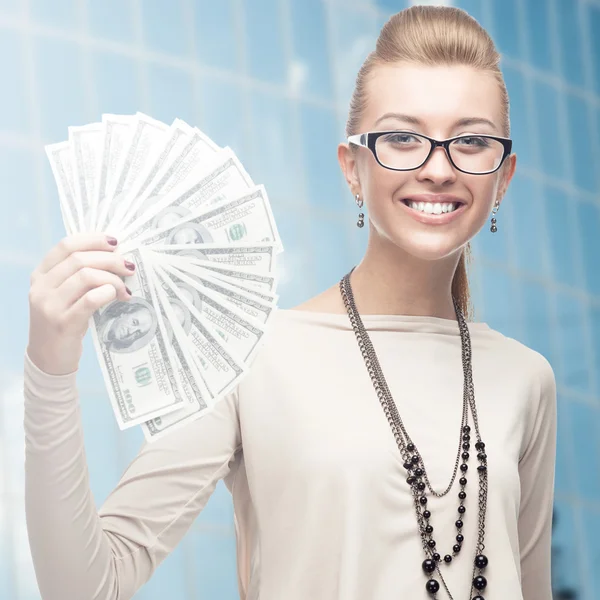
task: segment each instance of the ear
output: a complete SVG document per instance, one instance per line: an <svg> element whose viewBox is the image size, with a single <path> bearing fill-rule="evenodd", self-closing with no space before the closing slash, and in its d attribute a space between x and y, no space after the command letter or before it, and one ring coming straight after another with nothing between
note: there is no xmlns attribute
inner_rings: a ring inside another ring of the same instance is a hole
<svg viewBox="0 0 600 600"><path fill-rule="evenodd" d="M514 174L516 169L517 155L513 153L506 158L505 163L502 168L501 173L496 200L501 204Z"/></svg>
<svg viewBox="0 0 600 600"><path fill-rule="evenodd" d="M346 143L339 143L337 155L339 163L352 195L361 194L360 182L358 172L356 157L356 152Z"/></svg>

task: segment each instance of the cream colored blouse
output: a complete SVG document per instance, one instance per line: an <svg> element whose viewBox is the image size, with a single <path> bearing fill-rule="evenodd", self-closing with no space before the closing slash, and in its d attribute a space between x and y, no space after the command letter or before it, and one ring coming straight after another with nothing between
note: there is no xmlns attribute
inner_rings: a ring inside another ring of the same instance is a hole
<svg viewBox="0 0 600 600"><path fill-rule="evenodd" d="M178 431L143 447L99 511L90 493L75 374L50 377L25 359L26 509L31 549L43 600L125 600L131 598L184 536L208 500L219 479L224 479L234 501L239 591L241 600L429 600L421 564L425 557L418 533L412 497L396 443L375 393L347 315L278 310L272 328L246 379L211 412ZM489 486L485 544L488 558L486 600L550 600L551 529L556 429L556 395L553 371L543 356L480 323L471 323L474 385L481 433L488 453ZM431 317L370 315L363 317L401 416L424 461L435 490L446 489L454 467L461 419L463 379L459 330L455 321ZM477 528L477 476L468 471L463 551L443 572L454 600L468 600ZM457 481L453 490L443 498L429 498L439 553L449 553L455 541L459 486ZM442 587L437 598L448 598Z"/></svg>

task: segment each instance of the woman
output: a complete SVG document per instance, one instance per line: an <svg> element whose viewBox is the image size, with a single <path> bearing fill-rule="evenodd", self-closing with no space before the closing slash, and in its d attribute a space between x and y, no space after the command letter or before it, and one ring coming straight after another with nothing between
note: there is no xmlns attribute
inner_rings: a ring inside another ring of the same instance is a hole
<svg viewBox="0 0 600 600"><path fill-rule="evenodd" d="M130 599L187 532L222 477L232 492L235 507L240 597L247 600L384 600L433 598L463 600L549 600L551 522L556 424L555 385L552 369L542 356L480 323L465 323L469 300L465 264L468 243L493 215L491 229L497 230L496 213L515 170L516 156L510 153L508 101L493 42L474 20L459 9L415 6L394 16L383 28L375 50L359 72L348 121L349 143L340 145L338 156L353 197L368 209L369 248L351 276L295 309L279 311L269 338L246 379L209 414L173 435L143 447L98 513L89 492L74 378L88 315L115 298L127 298L121 278L128 273L113 241L96 234L67 239L51 251L34 274L31 295L31 333L26 362L27 518L37 576L44 600ZM453 141L435 146L428 138ZM358 226L368 221L359 212Z"/></svg>

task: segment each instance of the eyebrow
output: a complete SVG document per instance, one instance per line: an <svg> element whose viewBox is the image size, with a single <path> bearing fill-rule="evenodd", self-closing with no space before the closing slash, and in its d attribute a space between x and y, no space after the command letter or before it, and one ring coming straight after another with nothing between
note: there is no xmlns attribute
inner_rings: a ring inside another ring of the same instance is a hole
<svg viewBox="0 0 600 600"><path fill-rule="evenodd" d="M495 124L490 119L479 117L466 117L458 120L454 123L454 127L461 127L473 125L487 125L496 130ZM423 126L424 122L416 117L409 115L397 113L386 113L377 119L375 125L386 119L394 119L404 121L414 125Z"/></svg>

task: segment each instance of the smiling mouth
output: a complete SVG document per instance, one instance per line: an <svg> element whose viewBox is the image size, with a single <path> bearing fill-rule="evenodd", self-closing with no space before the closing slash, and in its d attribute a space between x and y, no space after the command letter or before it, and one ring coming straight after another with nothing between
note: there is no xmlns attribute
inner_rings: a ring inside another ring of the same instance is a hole
<svg viewBox="0 0 600 600"><path fill-rule="evenodd" d="M462 204L458 202L443 203L417 202L407 199L402 200L402 202L411 209L421 213L438 215L453 212L461 206Z"/></svg>

